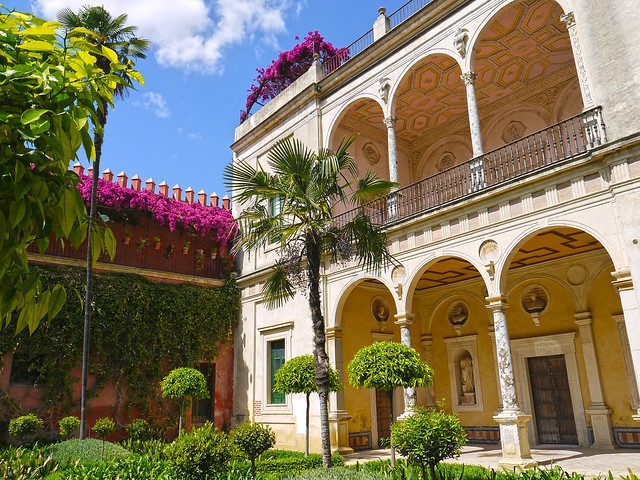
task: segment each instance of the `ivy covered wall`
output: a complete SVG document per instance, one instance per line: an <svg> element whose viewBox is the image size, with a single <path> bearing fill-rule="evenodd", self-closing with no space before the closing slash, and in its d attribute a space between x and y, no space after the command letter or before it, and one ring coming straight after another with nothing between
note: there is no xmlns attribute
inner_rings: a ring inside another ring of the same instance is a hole
<svg viewBox="0 0 640 480"><path fill-rule="evenodd" d="M145 415L151 405L161 405L158 395L158 383L170 369L180 366L195 366L199 360L213 360L219 346L229 338L239 313L239 292L233 279L228 279L222 287L211 288L182 284L153 282L137 275L106 273L95 274L89 373L96 378L90 393L95 398L108 382L122 389L127 384L127 406L137 407ZM83 324L82 305L84 294L85 273L83 269L65 266L34 266L33 270L42 275L43 283L62 283L67 291L67 302L57 317L51 322L43 322L31 337L26 330L16 337L7 332L0 336L0 355L15 351L28 361L29 373L36 377L40 388L42 408L54 416L67 413L77 407L72 388L78 379L71 374L81 365ZM4 403L11 400L5 395Z"/></svg>

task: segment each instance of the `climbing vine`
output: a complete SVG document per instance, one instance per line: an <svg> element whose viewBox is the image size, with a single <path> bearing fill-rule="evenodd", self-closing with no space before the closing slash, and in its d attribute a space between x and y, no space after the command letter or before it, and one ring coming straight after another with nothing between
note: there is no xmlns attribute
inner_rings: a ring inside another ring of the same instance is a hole
<svg viewBox="0 0 640 480"><path fill-rule="evenodd" d="M214 359L219 344L227 340L236 321L239 309L239 294L234 280L229 278L221 288L153 282L137 275L125 274L99 273L94 276L94 312L92 316L90 375L95 375L96 381L90 392L95 396L109 380L118 385L127 385L129 403L145 411L150 402L159 398L158 386L161 379L174 367L195 366L200 359ZM82 350L82 299L84 295L84 271L80 268L51 266L32 266L33 271L38 273L46 284L63 283L68 293L67 301L55 320L43 323L30 337L26 331L16 336L0 335L0 353L4 354L15 350L28 359L28 370L38 377L37 385L42 387L45 407L64 415L73 409L72 387L77 380L70 373L80 366Z"/></svg>

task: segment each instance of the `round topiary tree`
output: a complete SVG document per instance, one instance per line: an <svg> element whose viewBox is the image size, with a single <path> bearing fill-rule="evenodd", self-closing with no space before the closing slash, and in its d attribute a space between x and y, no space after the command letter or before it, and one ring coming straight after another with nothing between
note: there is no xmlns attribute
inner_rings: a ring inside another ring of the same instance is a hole
<svg viewBox="0 0 640 480"><path fill-rule="evenodd" d="M394 424L393 411L393 393L396 388L425 387L430 385L433 373L431 368L421 360L419 355L414 349L398 343L385 341L374 343L359 350L348 366L348 375L349 381L354 387L379 389L387 391L390 403L390 425ZM395 464L395 452L392 437L391 442L391 453L392 463Z"/></svg>
<svg viewBox="0 0 640 480"><path fill-rule="evenodd" d="M24 442L26 437L33 436L42 430L44 425L43 420L34 414L27 414L10 420L8 430L9 434L14 437L19 438L21 443Z"/></svg>
<svg viewBox="0 0 640 480"><path fill-rule="evenodd" d="M426 469L429 469L431 480L438 480L436 469L439 462L447 458L456 457L461 453L461 448L466 442L467 438L458 416L431 409L416 409L414 414L396 422L392 427L392 435L394 444L400 453L405 456L410 463L416 464L421 468L423 480L427 479Z"/></svg>
<svg viewBox="0 0 640 480"><path fill-rule="evenodd" d="M115 422L110 418L106 417L96 420L92 429L92 431L102 438L102 452L101 454L104 458L104 448L106 437L116 431L116 427Z"/></svg>
<svg viewBox="0 0 640 480"><path fill-rule="evenodd" d="M251 471L252 479L256 480L256 474L255 461L258 456L273 447L275 443L275 434L269 426L264 426L258 423L244 423L236 427L231 434L231 438L234 443L240 450L251 462Z"/></svg>
<svg viewBox="0 0 640 480"><path fill-rule="evenodd" d="M70 437L72 433L78 429L80 425L80 418L73 416L67 416L59 420L59 433L60 437L65 438Z"/></svg>
<svg viewBox="0 0 640 480"><path fill-rule="evenodd" d="M146 441L151 440L154 436L155 432L153 427L144 419L139 419L132 421L125 429L129 439L133 441Z"/></svg>
<svg viewBox="0 0 640 480"><path fill-rule="evenodd" d="M161 382L161 387L163 396L179 403L180 408L178 437L182 432L182 419L187 403L191 398L198 399L204 399L209 397L208 387L206 379L202 373L195 369L186 367L173 369Z"/></svg>
<svg viewBox="0 0 640 480"><path fill-rule="evenodd" d="M207 422L203 427L195 429L190 433L180 436L165 449L165 454L176 477L185 480L199 480L209 478L219 478L227 473L229 460L232 454L230 442L226 434L216 429L211 423Z"/></svg>
<svg viewBox="0 0 640 480"><path fill-rule="evenodd" d="M285 394L292 393L304 393L306 397L305 436L305 456L309 455L309 414L310 394L318 391L315 375L314 359L312 355L302 355L291 359L286 362L276 371L275 376L274 389ZM337 371L329 366L329 392L335 392L342 389L342 385Z"/></svg>

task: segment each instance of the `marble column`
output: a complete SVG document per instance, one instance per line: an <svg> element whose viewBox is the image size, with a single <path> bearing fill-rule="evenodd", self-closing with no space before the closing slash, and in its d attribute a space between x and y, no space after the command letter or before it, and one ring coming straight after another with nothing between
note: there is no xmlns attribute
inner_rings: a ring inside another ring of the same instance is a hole
<svg viewBox="0 0 640 480"><path fill-rule="evenodd" d="M594 438L594 444L591 446L595 448L614 449L614 444L610 416L611 411L604 402L603 392L594 342L592 327L593 320L590 312L579 312L574 315L575 321L579 328L579 332L586 372L588 386L590 397L590 402L588 407L585 412L590 415Z"/></svg>
<svg viewBox="0 0 640 480"><path fill-rule="evenodd" d="M398 173L397 150L395 128L397 121L396 117L390 116L384 119L384 122L387 128L388 156L389 180L393 182L398 182L399 175ZM388 197L388 214L391 219L397 216L397 211L398 207L397 202L397 195L392 192Z"/></svg>
<svg viewBox="0 0 640 480"><path fill-rule="evenodd" d="M636 387L640 386L640 310L635 292L631 275L629 270L620 270L612 273L615 280L613 282L619 293L623 311L624 321L629 342L629 349L630 355ZM640 407L633 416L634 420L640 421Z"/></svg>
<svg viewBox="0 0 640 480"><path fill-rule="evenodd" d="M329 402L329 414L330 430L332 450L341 453L352 453L353 449L349 445L349 441L348 422L350 418L345 408L345 403L344 390L337 392L331 392ZM342 327L338 326L326 328L326 344L331 366L339 372L341 381L344 385L345 381L342 346Z"/></svg>
<svg viewBox="0 0 640 480"><path fill-rule="evenodd" d="M515 466L528 467L538 465L531 457L527 428L527 424L531 419L531 415L526 415L522 412L518 403L515 380L506 315L507 299L503 296L487 297L487 307L491 310L493 317L497 358L499 373L500 388L503 408L499 414L494 416L494 420L499 424L502 453L500 465L510 468Z"/></svg>
<svg viewBox="0 0 640 480"><path fill-rule="evenodd" d="M433 342L432 335L426 334L421 337L421 343L423 348L424 356L424 360L433 370L433 359L432 348ZM426 402L427 406L435 406L436 403L435 398L435 379L433 377L431 384L427 389L427 397ZM435 378L435 370L434 372L434 376Z"/></svg>
<svg viewBox="0 0 640 480"><path fill-rule="evenodd" d="M472 148L474 160L471 165L472 183L472 192L484 187L485 182L482 166L483 166L483 150L477 102L475 92L475 81L477 78L477 74L473 72L466 72L461 75L461 79L465 82L466 89L467 105Z"/></svg>
<svg viewBox="0 0 640 480"><path fill-rule="evenodd" d="M502 396L499 391L500 387L500 379L498 363L497 359L497 355L495 339L495 334L493 325L489 325L488 333L492 341L492 349L495 368L496 380L496 385L498 389L498 411L501 411L503 407L502 402Z"/></svg>
<svg viewBox="0 0 640 480"><path fill-rule="evenodd" d="M575 17L573 11L561 16L560 19L566 26L568 31L572 47L575 64L583 101L583 109L587 110L595 106L591 91L589 79L581 48L578 32L576 26Z"/></svg>
<svg viewBox="0 0 640 480"><path fill-rule="evenodd" d="M401 344L412 348L412 343L410 327L413 323L413 319L414 315L411 313L395 314L396 321L394 323L400 327L401 339ZM409 387L404 389L405 411L401 416L411 415L416 406L416 392L415 388Z"/></svg>

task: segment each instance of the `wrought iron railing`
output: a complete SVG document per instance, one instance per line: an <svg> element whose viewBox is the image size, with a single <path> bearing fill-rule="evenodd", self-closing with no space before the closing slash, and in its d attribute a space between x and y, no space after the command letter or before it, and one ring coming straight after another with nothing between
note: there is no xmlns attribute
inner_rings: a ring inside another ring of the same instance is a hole
<svg viewBox="0 0 640 480"><path fill-rule="evenodd" d="M334 221L339 226L344 225L361 212L365 213L377 225L388 225L441 207L450 203L547 169L588 151L606 142L605 127L600 106L531 134L468 161L399 189L384 197L360 208L350 210L337 216Z"/></svg>
<svg viewBox="0 0 640 480"><path fill-rule="evenodd" d="M368 47L374 43L373 29L371 29L348 46L339 50L337 54L325 60L322 66L324 75L328 75L358 55ZM410 0L388 16L391 30L400 25L422 9L437 0Z"/></svg>

